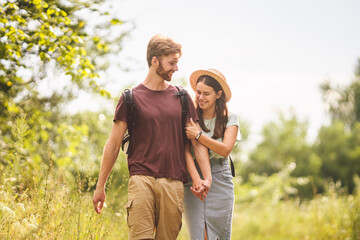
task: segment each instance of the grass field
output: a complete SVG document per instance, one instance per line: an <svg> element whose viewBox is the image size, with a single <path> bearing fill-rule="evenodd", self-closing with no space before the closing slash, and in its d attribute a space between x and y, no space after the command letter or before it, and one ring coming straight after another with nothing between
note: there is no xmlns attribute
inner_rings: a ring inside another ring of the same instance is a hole
<svg viewBox="0 0 360 240"><path fill-rule="evenodd" d="M92 202L92 193L83 187L80 181L70 181L66 175L49 175L46 180L37 183L36 178L39 176L34 176L34 184L32 189L22 189L18 178L2 178L2 183L0 187L0 239L127 239L127 230L125 206L126 198L126 186L119 187L118 189L112 188L108 191L106 207L101 215L97 215L93 209ZM321 240L360 240L360 194L350 195L338 195L335 190L330 190L324 195L319 195L311 200L301 201L297 198L276 201L272 198L262 194L248 201L239 201L244 198L238 195L243 191L236 190L237 198L234 212L232 232L232 239L247 240L289 240L296 239L308 240L312 239ZM185 222L178 239L188 239Z"/></svg>

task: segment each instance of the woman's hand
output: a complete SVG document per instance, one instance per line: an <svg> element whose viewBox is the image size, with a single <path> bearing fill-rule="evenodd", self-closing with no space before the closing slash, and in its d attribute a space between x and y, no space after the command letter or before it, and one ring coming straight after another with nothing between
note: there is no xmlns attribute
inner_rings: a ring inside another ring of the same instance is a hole
<svg viewBox="0 0 360 240"><path fill-rule="evenodd" d="M190 119L190 122L191 126L185 127L186 134L188 139L195 139L196 137L201 131L196 125L193 121L191 117Z"/></svg>
<svg viewBox="0 0 360 240"><path fill-rule="evenodd" d="M203 201L207 198L207 194L209 190L209 186L210 187L207 182L200 179L200 183L201 183L199 188L191 187L190 188L190 189L194 195L202 201Z"/></svg>
<svg viewBox="0 0 360 240"><path fill-rule="evenodd" d="M192 185L190 188L190 189L194 195L202 201L204 201L202 186L203 180L199 177L195 178L197 179L192 179L193 184Z"/></svg>

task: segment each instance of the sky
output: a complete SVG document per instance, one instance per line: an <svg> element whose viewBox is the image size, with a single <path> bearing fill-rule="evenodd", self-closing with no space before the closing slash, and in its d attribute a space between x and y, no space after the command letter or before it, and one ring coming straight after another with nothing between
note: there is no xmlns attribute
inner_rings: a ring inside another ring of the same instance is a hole
<svg viewBox="0 0 360 240"><path fill-rule="evenodd" d="M110 68L109 74L101 80L112 94L119 94L123 87L131 82L140 84L147 75L146 50L149 39L159 32L170 37L182 45L183 54L179 62L179 71L173 75L173 79L184 78L188 80L191 73L199 69L216 68L224 74L232 91L232 98L228 104L230 111L238 114L241 119L250 123L251 130L250 141L254 143L261 141L260 135L263 125L276 119L279 111L286 113L292 111L302 120L309 122L309 140L314 139L319 127L329 122L318 86L327 79L336 84L345 85L351 81L357 61L360 57L360 0L304 0L300 1L290 0L226 0L222 1L204 0L186 0L180 1L160 0L114 1L113 7L120 19L130 19L135 21L136 27L125 41L123 50L120 57L133 59L134 71L123 72L115 67ZM83 96L88 102L90 102L90 97ZM93 103L88 105L94 107Z"/></svg>

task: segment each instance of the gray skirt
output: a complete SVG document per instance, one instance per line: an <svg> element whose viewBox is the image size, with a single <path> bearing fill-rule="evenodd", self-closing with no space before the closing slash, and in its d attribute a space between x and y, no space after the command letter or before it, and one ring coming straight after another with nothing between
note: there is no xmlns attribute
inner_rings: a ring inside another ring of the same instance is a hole
<svg viewBox="0 0 360 240"><path fill-rule="evenodd" d="M231 240L231 230L234 201L234 189L231 172L228 160L229 159L226 158L222 159L210 159L212 178L212 184L206 199L204 202L198 199L190 190L191 182L184 184L184 215L189 235L191 240L203 240L204 236L205 224L207 227L207 235L209 240Z"/></svg>

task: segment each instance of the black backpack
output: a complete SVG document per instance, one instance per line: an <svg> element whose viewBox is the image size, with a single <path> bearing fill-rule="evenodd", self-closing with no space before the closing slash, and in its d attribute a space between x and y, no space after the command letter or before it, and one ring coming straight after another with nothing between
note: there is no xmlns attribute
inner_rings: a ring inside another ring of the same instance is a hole
<svg viewBox="0 0 360 240"><path fill-rule="evenodd" d="M131 150L132 136L133 129L137 127L137 117L138 117L136 105L134 101L132 93L132 89L125 89L123 92L123 96L126 107L126 112L127 116L126 121L127 121L128 131L123 138L121 147L123 151L127 154L129 154ZM176 86L178 90L178 91L173 93L177 96L180 96L180 100L182 108L182 125L183 139L185 145L187 140L187 139L185 131L186 117L188 112L188 93L184 88Z"/></svg>

